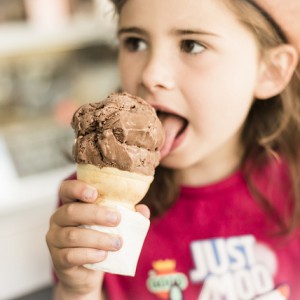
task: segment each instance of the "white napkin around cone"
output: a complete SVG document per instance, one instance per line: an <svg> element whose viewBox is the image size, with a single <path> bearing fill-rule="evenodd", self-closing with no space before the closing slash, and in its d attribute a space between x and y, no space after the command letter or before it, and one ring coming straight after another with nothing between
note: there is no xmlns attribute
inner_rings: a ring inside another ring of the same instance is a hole
<svg viewBox="0 0 300 300"><path fill-rule="evenodd" d="M108 233L121 235L123 242L121 249L117 251L109 251L106 259L101 262L93 264L85 264L84 266L89 269L95 270L99 270L110 273L122 275L133 276L135 275L138 259L151 222L145 217L139 213L131 210L120 205L116 205L113 207L121 213L121 221L117 227L110 227L95 225L90 226L82 225L83 228L88 228Z"/></svg>

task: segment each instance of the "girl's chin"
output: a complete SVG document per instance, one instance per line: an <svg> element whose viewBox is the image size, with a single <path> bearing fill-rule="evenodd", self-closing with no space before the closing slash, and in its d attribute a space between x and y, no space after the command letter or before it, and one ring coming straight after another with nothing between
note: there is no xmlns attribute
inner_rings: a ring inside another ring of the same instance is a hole
<svg viewBox="0 0 300 300"><path fill-rule="evenodd" d="M192 164L186 155L184 155L174 152L172 152L169 154L160 161L160 165L166 168L175 169L185 169L191 166Z"/></svg>

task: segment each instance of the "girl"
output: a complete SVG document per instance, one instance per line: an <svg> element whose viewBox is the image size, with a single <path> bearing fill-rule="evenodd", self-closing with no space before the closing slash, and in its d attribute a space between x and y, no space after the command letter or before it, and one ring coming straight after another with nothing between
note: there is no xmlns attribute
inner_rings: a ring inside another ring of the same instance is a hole
<svg viewBox="0 0 300 300"><path fill-rule="evenodd" d="M131 278L87 270L81 265L104 260L107 251L117 251L122 245L122 238L76 227L80 224L115 226L120 220L118 213L93 204L97 191L76 179L64 181L61 186L60 197L63 204L52 216L47 240L58 281L56 292L56 299L171 299L228 300L271 299L300 299L299 219L300 215L299 155L300 143L300 81L297 71L300 45L295 24L300 10L297 0L284 1L216 0L113 0L119 15L118 37L120 42L119 57L122 89L147 100L157 110L165 129L167 138L161 154L162 158L153 184L142 205L136 209L149 218L150 207L152 223L139 260L136 276Z"/></svg>

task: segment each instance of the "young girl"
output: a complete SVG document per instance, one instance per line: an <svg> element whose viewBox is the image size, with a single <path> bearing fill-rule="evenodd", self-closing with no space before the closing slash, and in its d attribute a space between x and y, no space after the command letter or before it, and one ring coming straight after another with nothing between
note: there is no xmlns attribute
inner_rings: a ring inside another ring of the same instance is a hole
<svg viewBox="0 0 300 300"><path fill-rule="evenodd" d="M108 251L116 251L122 247L122 238L76 227L81 224L115 226L120 220L119 213L93 204L97 193L93 188L75 179L63 181L59 195L63 204L52 216L47 240L57 277L56 299L144 299L201 300L300 299L300 247L299 230L300 208L299 160L300 140L300 80L297 72L300 47L298 16L300 12L299 1L195 0L114 0L119 17L118 37L120 42L119 62L123 90L146 99L158 112L166 132L166 142L161 154L162 158L153 184L142 205L137 206L137 210L148 217L151 210L151 225L139 261L135 278L120 276L85 269L82 265L104 260Z"/></svg>

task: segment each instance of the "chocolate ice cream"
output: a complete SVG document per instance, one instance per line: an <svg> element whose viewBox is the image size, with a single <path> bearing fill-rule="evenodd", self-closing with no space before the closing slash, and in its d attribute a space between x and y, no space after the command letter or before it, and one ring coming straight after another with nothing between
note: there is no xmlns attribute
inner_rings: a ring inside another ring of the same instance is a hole
<svg viewBox="0 0 300 300"><path fill-rule="evenodd" d="M155 111L147 102L140 98L126 93L113 93L104 100L96 103L92 103L81 106L75 113L71 124L76 134L76 139L73 151L74 160L79 164L91 164L100 167L112 167L127 171L148 175L153 175L155 167L158 165L160 157L160 150L164 142L164 131Z"/></svg>

